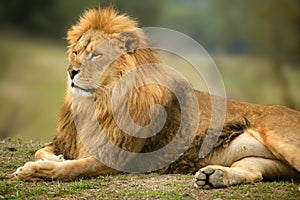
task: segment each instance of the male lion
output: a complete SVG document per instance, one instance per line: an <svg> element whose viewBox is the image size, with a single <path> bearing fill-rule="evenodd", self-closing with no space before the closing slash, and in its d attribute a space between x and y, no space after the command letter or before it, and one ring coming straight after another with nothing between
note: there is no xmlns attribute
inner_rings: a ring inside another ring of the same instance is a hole
<svg viewBox="0 0 300 200"><path fill-rule="evenodd" d="M80 178L109 174L114 174L123 171L155 171L159 173L196 173L194 180L195 186L201 188L222 187L257 181L265 179L288 178L300 178L300 113L282 106L265 106L226 100L226 109L225 125L221 127L216 126L210 127L212 111L211 106L212 99L218 101L223 99L194 89L192 93L185 93L184 82L162 67L159 67L160 60L154 49L150 48L147 38L143 31L137 28L137 22L125 15L120 15L111 8L99 8L86 11L77 24L71 27L67 34L69 58L70 65L68 69L69 82L65 99L58 117L57 128L57 134L49 145L37 151L35 155L36 162L28 162L22 167L18 168L14 174L16 178L24 180L72 180ZM119 126L115 116L116 112L121 121L125 121L125 129L128 118L137 125L137 133L146 133L159 127L158 132L150 137L135 137ZM180 101L170 88L157 84L154 80L160 81L165 80L170 86L175 85L174 89L185 94L182 100L184 105L190 105L195 110L200 110L196 115L184 115ZM174 140L175 144L169 152L161 154L148 162L135 162L135 157L141 158L162 149ZM89 112L95 108L97 124L101 127L101 133L96 131L98 126L89 122ZM179 155L175 161L168 165L158 168L155 164L169 160L169 155ZM165 117L164 124L151 126L152 120ZM207 155L203 154L204 158L199 157L200 147L204 145L208 146ZM186 133L192 132L193 126L196 128L191 142L187 141ZM129 87L136 87L135 91L130 96L129 101L125 100L128 93ZM188 145L183 153L175 146ZM195 95L197 104L189 100L189 95ZM110 143L112 148L123 150L116 152L107 150ZM128 74L139 68L138 76ZM140 85L150 77L151 84ZM181 122L190 125L182 129ZM93 102L94 107L90 106L89 102ZM194 126L195 119L200 119ZM212 142L212 150L208 149ZM111 57L117 58L111 61ZM120 99L114 102L114 98Z"/></svg>

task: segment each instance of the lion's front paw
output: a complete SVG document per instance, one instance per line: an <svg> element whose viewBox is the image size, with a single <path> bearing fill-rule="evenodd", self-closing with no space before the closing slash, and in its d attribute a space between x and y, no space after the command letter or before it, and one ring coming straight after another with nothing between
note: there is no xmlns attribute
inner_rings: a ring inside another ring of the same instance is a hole
<svg viewBox="0 0 300 200"><path fill-rule="evenodd" d="M46 156L41 158L41 160L46 161L48 160L49 161L62 162L66 160L64 158L63 155L57 155L59 156L53 155L48 155Z"/></svg>
<svg viewBox="0 0 300 200"><path fill-rule="evenodd" d="M40 180L40 178L32 176L35 174L37 168L36 166L36 162L28 162L23 166L18 168L13 174L17 179L24 180Z"/></svg>
<svg viewBox="0 0 300 200"><path fill-rule="evenodd" d="M17 179L24 180L37 180L50 179L54 177L57 170L59 162L50 161L41 159L42 160L40 160L33 162L28 162L23 166L18 168L13 174Z"/></svg>
<svg viewBox="0 0 300 200"><path fill-rule="evenodd" d="M223 187L225 186L224 179L224 172L220 169L215 169L212 167L208 166L199 170L195 175L194 182L195 180L194 184L196 188L205 188L203 189L216 188Z"/></svg>

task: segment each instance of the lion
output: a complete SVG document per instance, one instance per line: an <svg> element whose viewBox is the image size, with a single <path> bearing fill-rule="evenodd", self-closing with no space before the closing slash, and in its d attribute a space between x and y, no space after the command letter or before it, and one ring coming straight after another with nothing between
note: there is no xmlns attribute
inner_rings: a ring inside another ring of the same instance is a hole
<svg viewBox="0 0 300 200"><path fill-rule="evenodd" d="M69 68L67 68L68 82L65 98L59 113L57 123L57 133L50 144L36 152L34 162L28 162L14 172L15 178L23 180L54 180L71 181L76 179L127 172L146 172L153 171L159 173L195 173L193 181L196 188L217 188L264 180L272 180L280 178L300 178L300 112L281 106L268 106L239 102L219 97L195 90L186 93L182 100L183 104L192 108L189 112L197 111L198 116L190 114L184 114L180 101L170 88L157 84L152 80L166 80L167 84L172 85L177 84L173 89L180 93L185 92L185 82L175 76L171 76L170 72L160 67L161 61L156 51L149 46L150 42L144 32L138 28L138 23L130 17L124 14L120 14L113 8L98 8L88 9L76 24L67 31ZM210 126L212 111L211 106L212 99L219 101L225 100L226 106L225 125ZM152 152L161 150L171 142L175 143L166 152L153 158L154 162L144 163L139 161ZM115 114L126 123L134 123L138 126L136 134L142 133L141 137L131 134L120 126ZM97 123L101 126L101 134L96 131L97 127L90 122L88 111L95 109ZM153 121L159 123L165 117L164 124L151 126L157 133L148 138L150 129L142 127L149 127ZM155 163L167 161L171 161L164 166L156 166ZM195 95L196 103L189 100L188 95ZM128 95L128 91L131 86L136 87L134 92ZM188 125L178 134L182 122ZM120 149L117 153L108 149L108 142L111 148ZM129 75L132 71L140 69L138 75ZM179 156L174 161L167 157L171 155ZM152 84L140 84L148 78ZM112 97L120 98L114 103L115 111L113 107ZM183 145L184 151L175 147ZM105 140L97 137L105 134ZM140 67L151 63L148 67ZM90 102L95 106L91 109ZM126 96L131 96L127 102ZM204 153L199 154L204 147ZM156 108L152 105L161 105ZM195 119L199 119L195 125ZM138 156L138 162L134 161Z"/></svg>

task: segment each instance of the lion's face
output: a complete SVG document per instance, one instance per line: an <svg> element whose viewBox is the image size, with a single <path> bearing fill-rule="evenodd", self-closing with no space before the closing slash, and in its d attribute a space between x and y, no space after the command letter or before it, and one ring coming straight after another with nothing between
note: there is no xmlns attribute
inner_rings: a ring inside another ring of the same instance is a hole
<svg viewBox="0 0 300 200"><path fill-rule="evenodd" d="M108 62L108 57L110 49L107 38L105 37L103 32L99 30L89 30L84 33L76 43L70 48L69 52L69 56L70 66L68 67L69 79L70 85L74 94L88 95L94 93L97 87L99 87L99 82L98 78L103 69L107 66Z"/></svg>
<svg viewBox="0 0 300 200"><path fill-rule="evenodd" d="M69 57L68 55L70 66L68 67L69 79L69 84L72 88L73 94L88 95L92 94L99 88L106 84L108 80L103 75L105 71L109 71L110 78L121 76L125 63L129 58L124 55L136 48L137 43L135 39L136 35L131 31L137 29L137 25L135 21L124 15L118 15L111 9L104 10L100 13L96 10L91 10L85 13L78 23L71 28L68 32L67 38L70 45L68 46ZM113 66L119 66L117 68Z"/></svg>
<svg viewBox="0 0 300 200"><path fill-rule="evenodd" d="M105 77L105 71L111 78L113 74L115 78L121 76L128 59L133 50L137 48L138 44L136 37L135 32L125 32L118 34L109 35L100 30L87 30L80 38L70 49L69 54L70 65L68 69L70 84L72 88L73 94L88 95L92 94L99 88L103 86L107 80Z"/></svg>

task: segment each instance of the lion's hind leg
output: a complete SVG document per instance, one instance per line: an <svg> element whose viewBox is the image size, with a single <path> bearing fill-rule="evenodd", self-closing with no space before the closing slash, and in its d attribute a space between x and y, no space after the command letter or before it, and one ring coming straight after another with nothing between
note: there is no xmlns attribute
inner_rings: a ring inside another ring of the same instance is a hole
<svg viewBox="0 0 300 200"><path fill-rule="evenodd" d="M300 126L297 124L298 127L295 127L286 125L285 129L281 130L280 128L274 127L274 129L264 129L260 127L255 130L252 129L248 130L248 133L259 141L266 146L267 149L272 152L272 153L277 159L281 160L300 172Z"/></svg>
<svg viewBox="0 0 300 200"><path fill-rule="evenodd" d="M248 157L233 163L230 167L226 167L218 165L210 165L203 168L199 170L196 174L194 178L194 183L195 187L200 188L213 188L226 187L239 184L260 181L264 179L284 178L293 177L297 178L300 177L300 173L295 170L291 168L281 161L277 160L257 157Z"/></svg>

